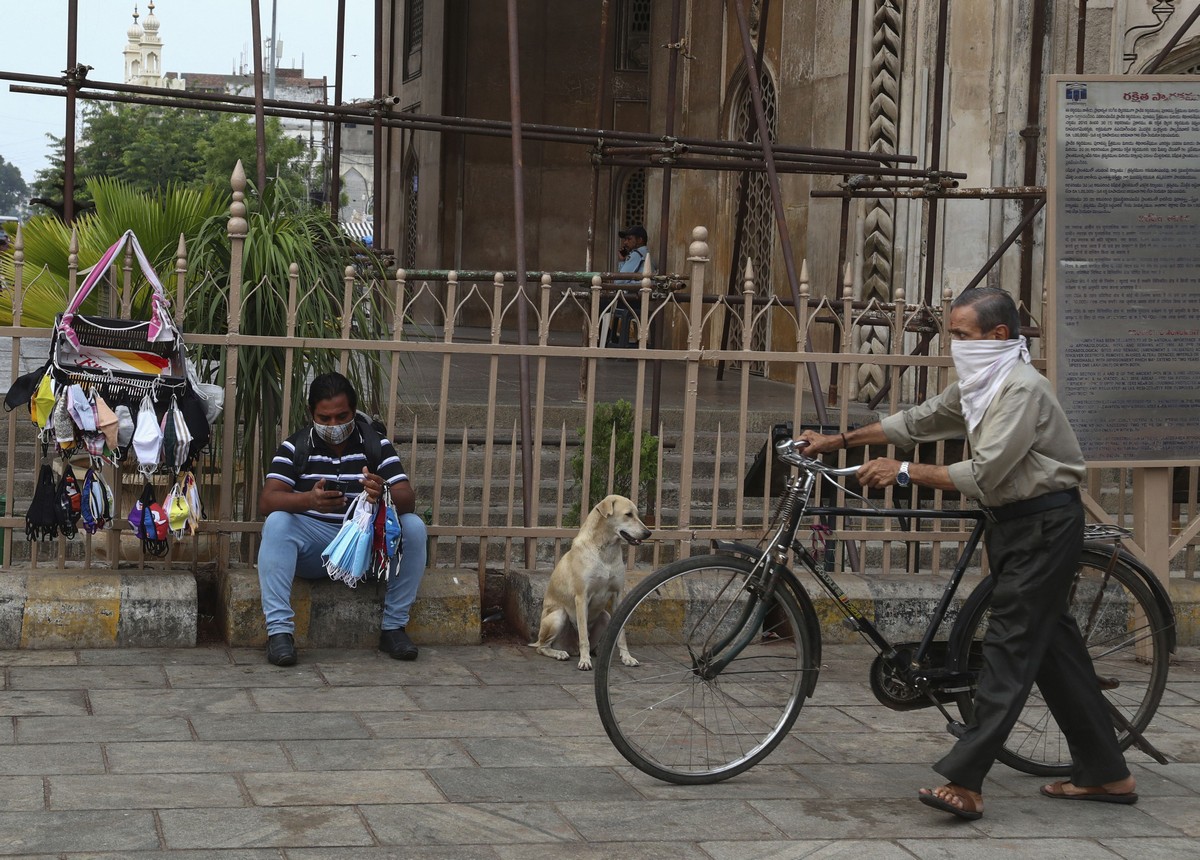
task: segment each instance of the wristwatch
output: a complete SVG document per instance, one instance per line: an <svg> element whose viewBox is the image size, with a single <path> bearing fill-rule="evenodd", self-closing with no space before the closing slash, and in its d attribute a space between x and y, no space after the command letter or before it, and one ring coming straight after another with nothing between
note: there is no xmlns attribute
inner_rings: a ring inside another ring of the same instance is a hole
<svg viewBox="0 0 1200 860"><path fill-rule="evenodd" d="M910 485L911 479L909 472L910 466L910 462L904 461L901 465L896 478L896 484L901 487L906 487Z"/></svg>

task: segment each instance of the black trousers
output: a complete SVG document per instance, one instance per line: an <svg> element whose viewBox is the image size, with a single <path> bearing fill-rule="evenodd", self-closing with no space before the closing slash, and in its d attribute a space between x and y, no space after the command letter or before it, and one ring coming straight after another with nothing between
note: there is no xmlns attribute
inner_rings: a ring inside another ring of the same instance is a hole
<svg viewBox="0 0 1200 860"><path fill-rule="evenodd" d="M1035 682L1066 738L1073 761L1071 781L1078 786L1095 786L1123 779L1130 774L1116 743L1116 734L1091 661L1078 628L1066 605L1082 546L1084 518L1082 504L1076 501L1067 506L988 526L985 539L995 584L990 622L983 644L983 664L975 697L975 721L947 755L933 768L952 782L977 792L1015 723Z"/></svg>

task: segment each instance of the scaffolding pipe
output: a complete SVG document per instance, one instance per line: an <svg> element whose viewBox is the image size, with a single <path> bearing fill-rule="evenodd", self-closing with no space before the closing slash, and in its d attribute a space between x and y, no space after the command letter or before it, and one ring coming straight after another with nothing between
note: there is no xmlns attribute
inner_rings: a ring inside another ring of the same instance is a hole
<svg viewBox="0 0 1200 860"><path fill-rule="evenodd" d="M508 48L514 202L516 272L517 278L518 341L521 346L529 344L526 265L524 189L523 184L522 112L520 85L520 66L517 0L507 0ZM525 351L518 358L521 438L523 523L527 529L537 524L532 481L533 469L531 437L532 427L529 356ZM525 540L525 561L527 568L532 569L535 563L535 541L528 536Z"/></svg>
<svg viewBox="0 0 1200 860"><path fill-rule="evenodd" d="M778 175L772 151L773 147L765 117L762 94L746 12L740 0L735 0L731 3L726 0L726 4L734 7L741 38L744 60L747 65L749 84L751 88L755 119L757 124L763 156L765 162L781 247L797 319L803 319L799 289L799 281L784 208ZM810 362L805 362L810 386L819 424L827 424L827 413L816 366ZM805 331L805 350L811 352L811 336Z"/></svg>
<svg viewBox="0 0 1200 860"><path fill-rule="evenodd" d="M77 63L78 21L78 0L71 0L68 4L67 67L65 74L66 96L64 142L63 211L63 220L68 225L72 224L75 215L74 208L76 113L77 77L79 70Z"/></svg>
<svg viewBox="0 0 1200 860"><path fill-rule="evenodd" d="M332 131L330 177L328 187L330 218L337 222L339 216L341 188L340 177L342 121L336 115L332 120ZM343 97L344 53L346 0L338 0L336 35L335 78L333 99L335 105L340 105Z"/></svg>
<svg viewBox="0 0 1200 860"><path fill-rule="evenodd" d="M608 83L608 45L610 0L602 0L601 4L598 46L598 74L593 119L594 126L599 129L604 119L604 106ZM586 236L585 269L590 269L594 266L599 196L600 162L593 157L589 203L589 218ZM581 390L586 393L586 373L581 376ZM586 362L582 362L582 366L586 367Z"/></svg>
<svg viewBox="0 0 1200 860"><path fill-rule="evenodd" d="M1031 49L1029 82L1027 94L1027 109L1026 126L1021 133L1024 143L1024 185L1028 186L1036 183L1038 164L1038 143L1040 138L1041 96L1043 69L1043 59L1046 47L1047 36L1045 4L1035 3L1031 34ZM1029 309L1032 305L1033 257L1034 236L1032 219L1029 219L1021 244L1019 293L1021 305L1024 309L1021 321L1027 325L1030 321ZM1027 200L1023 205L1023 215L1027 215L1031 206Z"/></svg>
<svg viewBox="0 0 1200 860"><path fill-rule="evenodd" d="M550 135L541 139L579 143L593 146L599 141L625 141L643 143L663 143L662 136L651 133L529 123L522 126L523 138L532 139L534 134ZM255 106L255 99L242 96L194 92L176 97L164 95L162 89L109 82L80 80L77 85L93 90L158 96L153 102L171 107L176 102L198 101ZM394 115L403 127L434 128L444 132L468 133L472 130L495 130L507 137L511 134L511 123L498 120L402 113ZM373 119L373 106L356 104L315 106L306 102L263 99L264 107L297 111L302 118L317 118L338 113L345 118ZM781 146L774 149L775 155L800 154L858 159L871 163L917 163L917 157L809 147ZM742 150L750 154L759 153L760 147L753 143L685 137L676 137L669 143L685 145L717 145ZM0 71L0 80L65 87L65 78ZM390 105L398 104L398 99L391 97L383 100ZM96 98L93 94L81 97Z"/></svg>
<svg viewBox="0 0 1200 860"><path fill-rule="evenodd" d="M665 118L664 139L671 140L674 134L677 93L679 52L681 48L680 38L681 0L673 0L670 38L667 46L670 52L668 65L666 114ZM664 167L660 208L658 261L660 266L665 265L669 236L672 187L672 169L669 165ZM651 409L650 422L651 432L657 435L659 425L662 373L662 359L654 359L651 368ZM663 334L664 314L658 314L651 325L649 347L655 347L661 343Z"/></svg>
<svg viewBox="0 0 1200 860"><path fill-rule="evenodd" d="M251 6L254 70L254 105L257 169L256 177L260 208L266 192L266 148L262 58L261 46L262 46L259 0L251 0Z"/></svg>
<svg viewBox="0 0 1200 860"><path fill-rule="evenodd" d="M860 0L852 0L850 15L850 39L847 75L844 139L846 149L850 148L853 142L857 86L857 71L858 37L860 10ZM849 236L849 219L852 199L843 197L840 209L838 260L836 272L839 279L843 277L846 265ZM838 401L838 390L840 365L835 361L831 364L828 400L830 405L836 405ZM835 353L840 351L841 339L834 337L831 350Z"/></svg>
<svg viewBox="0 0 1200 860"><path fill-rule="evenodd" d="M743 169L739 178L733 245L731 255L729 276L727 286L727 295L736 297L741 277L739 273L745 223L748 213L748 203L750 170ZM732 322L730 314L723 314L720 348L723 352L728 345ZM755 53L756 62L761 67L765 54L766 26L759 29L759 38ZM726 363L722 357L717 364L716 377L718 381L723 381ZM763 0L760 21L768 21L770 0Z"/></svg>
<svg viewBox="0 0 1200 860"><path fill-rule="evenodd" d="M382 31L383 11L383 0L375 0L374 9L375 20L374 99L371 112L373 121L373 172L371 206L372 218L372 247L377 248L383 247L381 240L381 220L380 193L383 186L383 160L382 104L384 98L383 45Z"/></svg>

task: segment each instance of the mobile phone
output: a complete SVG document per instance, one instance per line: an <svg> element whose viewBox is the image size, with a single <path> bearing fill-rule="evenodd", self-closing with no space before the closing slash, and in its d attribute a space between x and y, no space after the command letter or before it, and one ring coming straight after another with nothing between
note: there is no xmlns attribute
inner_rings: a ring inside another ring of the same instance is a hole
<svg viewBox="0 0 1200 860"><path fill-rule="evenodd" d="M362 486L361 482L355 481L346 481L326 480L324 489L340 492L344 495L357 493L362 490Z"/></svg>

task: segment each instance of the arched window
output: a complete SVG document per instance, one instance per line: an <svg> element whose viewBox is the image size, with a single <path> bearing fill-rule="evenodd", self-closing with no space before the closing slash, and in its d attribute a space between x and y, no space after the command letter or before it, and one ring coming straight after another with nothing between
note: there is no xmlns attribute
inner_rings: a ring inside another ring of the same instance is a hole
<svg viewBox="0 0 1200 860"><path fill-rule="evenodd" d="M747 256L753 261L756 294L768 298L772 292L772 259L776 235L773 210L768 177L765 171L750 171L741 176L736 186L732 212L736 220L738 202L745 192L745 217L740 243L736 249L739 272L743 269ZM756 142L760 139L748 76L743 68L731 111L730 136L736 140ZM759 81L763 97L763 106L770 140L775 142L777 134L777 100L775 87L769 72L765 68L760 70ZM751 332L749 348L756 350L769 350L770 322L768 313ZM766 374L766 362L754 362L751 369L755 373ZM743 348L740 342L735 348ZM737 334L739 342L743 335Z"/></svg>
<svg viewBox="0 0 1200 860"><path fill-rule="evenodd" d="M616 68L620 71L649 71L652 0L623 0L618 7L617 30L617 47Z"/></svg>
<svg viewBox="0 0 1200 860"><path fill-rule="evenodd" d="M620 213L620 225L617 229L636 224L644 224L646 220L646 170L642 168L636 168L629 171L624 175L619 199Z"/></svg>

